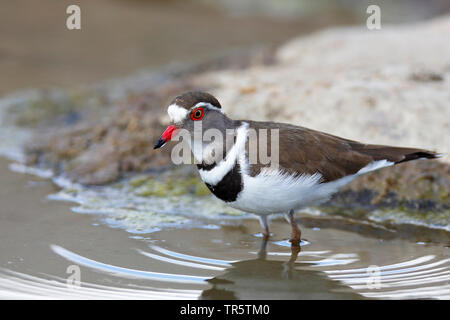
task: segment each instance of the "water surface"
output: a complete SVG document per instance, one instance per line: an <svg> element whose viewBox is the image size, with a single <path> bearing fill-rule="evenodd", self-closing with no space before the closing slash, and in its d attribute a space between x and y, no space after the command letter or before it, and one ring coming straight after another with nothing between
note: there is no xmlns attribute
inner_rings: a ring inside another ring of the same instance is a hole
<svg viewBox="0 0 450 320"><path fill-rule="evenodd" d="M323 299L423 298L442 299L450 298L450 259L448 246L437 243L424 243L392 237L384 237L382 233L360 233L357 226L346 231L330 227L303 227L303 239L301 250L292 250L287 240L290 228L282 218L275 218L271 225L274 236L266 243L261 239L259 222L250 215L234 216L215 216L187 215L190 222L166 224L162 223L152 229L137 231L109 221L107 213L82 213L70 209L78 207L75 203L56 201L48 198L61 191L51 180L9 171L9 161L1 160L0 167L3 187L0 192L2 206L0 220L0 298L13 298L146 299ZM80 269L81 286L76 288L70 280L70 266L76 266Z"/></svg>

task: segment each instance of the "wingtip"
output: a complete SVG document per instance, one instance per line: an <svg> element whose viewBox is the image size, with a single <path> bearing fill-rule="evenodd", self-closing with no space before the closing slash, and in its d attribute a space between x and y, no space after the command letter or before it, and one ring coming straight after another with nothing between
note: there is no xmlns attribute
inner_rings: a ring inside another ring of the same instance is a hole
<svg viewBox="0 0 450 320"><path fill-rule="evenodd" d="M433 151L419 150L419 151L407 154L405 154L401 160L394 163L396 163L396 164L419 159L435 159L444 157L447 154L443 153L438 153Z"/></svg>

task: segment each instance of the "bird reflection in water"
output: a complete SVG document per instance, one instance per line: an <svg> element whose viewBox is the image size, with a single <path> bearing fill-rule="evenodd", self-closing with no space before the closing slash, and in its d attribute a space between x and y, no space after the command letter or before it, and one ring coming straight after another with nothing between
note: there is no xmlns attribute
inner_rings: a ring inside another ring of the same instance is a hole
<svg viewBox="0 0 450 320"><path fill-rule="evenodd" d="M289 260L285 261L267 260L267 240L263 239L256 259L240 261L232 263L232 267L226 270L224 274L218 276L208 280L212 287L202 292L200 299L321 299L365 299L354 290L338 281L332 280L322 271L311 270L311 263L304 263L297 261L301 248L300 246L292 246Z"/></svg>

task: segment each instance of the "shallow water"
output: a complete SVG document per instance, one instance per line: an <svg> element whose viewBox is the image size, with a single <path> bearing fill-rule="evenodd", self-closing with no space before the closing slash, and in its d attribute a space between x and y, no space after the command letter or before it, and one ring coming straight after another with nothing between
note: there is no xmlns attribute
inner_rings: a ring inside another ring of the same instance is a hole
<svg viewBox="0 0 450 320"><path fill-rule="evenodd" d="M0 224L0 298L33 298L176 299L307 299L426 298L450 299L450 261L449 248L439 243L416 243L410 240L384 236L384 231L368 233L358 225L341 230L324 225L319 228L310 226L313 215L302 229L304 240L300 251L291 249L286 239L290 228L283 219L275 217L271 224L273 236L265 245L259 234L260 226L256 219L248 215L186 215L181 218L183 222L162 223L152 229L134 230L118 223L119 219L107 219L108 212L83 214L70 209L76 204L52 200L47 196L57 194L61 190L48 179L10 171L8 161L0 160L0 170L3 187L0 192L1 207ZM81 286L72 285L71 266L79 267Z"/></svg>

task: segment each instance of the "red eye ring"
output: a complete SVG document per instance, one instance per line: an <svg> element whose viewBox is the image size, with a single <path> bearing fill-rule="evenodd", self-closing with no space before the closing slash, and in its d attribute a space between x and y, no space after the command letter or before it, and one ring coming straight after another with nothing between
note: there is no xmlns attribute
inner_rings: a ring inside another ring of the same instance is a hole
<svg viewBox="0 0 450 320"><path fill-rule="evenodd" d="M195 109L191 112L191 118L193 121L197 121L202 119L205 113L204 109L203 107L199 107Z"/></svg>

